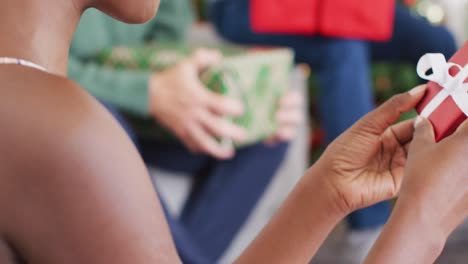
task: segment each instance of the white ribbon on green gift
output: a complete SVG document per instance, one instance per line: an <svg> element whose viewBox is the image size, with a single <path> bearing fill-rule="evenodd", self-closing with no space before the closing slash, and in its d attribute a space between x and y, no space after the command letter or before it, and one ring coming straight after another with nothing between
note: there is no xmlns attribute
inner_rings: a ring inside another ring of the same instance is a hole
<svg viewBox="0 0 468 264"><path fill-rule="evenodd" d="M461 66L455 63L447 62L443 54L436 53L430 53L422 56L417 65L417 74L423 79L434 82L440 85L442 89L429 103L420 114L423 117L428 118L450 95L460 110L468 116L468 84L463 82L468 76L468 65ZM454 76L450 75L449 71L452 67L456 67L460 70L457 75ZM426 74L431 68L432 70L432 74Z"/></svg>

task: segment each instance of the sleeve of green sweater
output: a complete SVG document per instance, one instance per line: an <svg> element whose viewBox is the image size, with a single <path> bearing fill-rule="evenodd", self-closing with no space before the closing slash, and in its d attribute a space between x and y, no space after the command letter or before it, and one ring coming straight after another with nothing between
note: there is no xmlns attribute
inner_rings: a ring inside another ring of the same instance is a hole
<svg viewBox="0 0 468 264"><path fill-rule="evenodd" d="M184 41L188 30L193 22L194 16L192 5L191 6L192 1L184 0L162 0L160 4L158 12L156 16L149 24L149 30L144 38L148 41L172 41L170 42Z"/></svg>
<svg viewBox="0 0 468 264"><path fill-rule="evenodd" d="M111 104L116 106L121 109L131 112L138 115L145 116L149 116L148 97L148 83L150 72L130 71L118 71L100 66L92 62L83 61L70 54L69 59L68 72L70 77L75 80L92 94L98 98L102 99Z"/></svg>
<svg viewBox="0 0 468 264"><path fill-rule="evenodd" d="M122 45L134 46L141 45L146 41L151 41L155 39L176 41L182 39L193 18L189 0L163 0L161 4L157 17L145 25L127 25L116 21L95 10L89 10L84 14L76 33L70 51L68 67L68 74L70 78L76 81L96 97L121 109L142 116L149 116L148 95L148 81L151 73L131 70L116 70L98 65L96 55L104 48Z"/></svg>

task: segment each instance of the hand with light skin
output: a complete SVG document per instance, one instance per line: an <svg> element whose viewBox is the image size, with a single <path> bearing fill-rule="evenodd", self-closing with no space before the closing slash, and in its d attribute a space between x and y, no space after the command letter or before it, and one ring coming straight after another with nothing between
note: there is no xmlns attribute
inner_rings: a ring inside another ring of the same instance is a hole
<svg viewBox="0 0 468 264"><path fill-rule="evenodd" d="M276 113L276 119L278 123L278 128L274 135L273 135L264 142L268 145L275 145L276 143L290 141L296 136L297 130L300 125L303 121L303 113L302 109L303 103L303 98L301 94L298 90L290 89L282 96L279 102L278 109Z"/></svg>
<svg viewBox="0 0 468 264"><path fill-rule="evenodd" d="M463 222L468 215L468 165L465 158L468 154L468 122L463 123L453 135L444 139L438 143L435 142L433 130L430 122L423 118L417 118L415 135L410 148L402 187L397 204L393 213L381 236L365 263L433 263L441 252L448 236L457 226Z"/></svg>
<svg viewBox="0 0 468 264"><path fill-rule="evenodd" d="M207 67L220 61L221 57L219 52L208 50L198 50L189 58L183 61L174 67L163 72L155 74L151 77L149 91L150 111L157 120L172 131L192 152L208 154L219 159L229 159L234 155L234 151L231 147L223 145L218 139L227 137L235 142L242 142L246 136L246 131L241 127L230 122L226 117L243 115L243 107L241 103L233 99L225 97L206 88L199 79L199 73Z"/></svg>
<svg viewBox="0 0 468 264"><path fill-rule="evenodd" d="M220 62L221 56L219 52L211 50L198 50L188 59L168 70L153 75L150 82L150 111L157 120L172 131L192 152L208 154L219 159L229 159L235 154L233 149L221 144L218 139L226 138L231 139L235 142L242 142L246 136L246 132L244 128L234 124L225 117L229 116L234 117L243 114L243 107L241 103L233 99L225 97L209 90L199 81L199 72L208 66ZM301 109L303 100L299 92L294 90L288 90L280 100L276 114L279 127L275 134L264 142L269 145L291 140L295 137L298 127L302 121L302 113Z"/></svg>

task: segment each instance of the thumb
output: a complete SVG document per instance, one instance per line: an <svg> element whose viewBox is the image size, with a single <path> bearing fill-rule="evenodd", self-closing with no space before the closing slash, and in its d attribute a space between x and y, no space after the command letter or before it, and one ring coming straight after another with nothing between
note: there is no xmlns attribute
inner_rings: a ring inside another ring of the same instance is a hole
<svg viewBox="0 0 468 264"><path fill-rule="evenodd" d="M455 133L461 133L468 134L468 120L465 120L457 129Z"/></svg>
<svg viewBox="0 0 468 264"><path fill-rule="evenodd" d="M412 145L418 147L422 147L428 144L432 144L435 143L435 138L434 131L432 125L429 120L423 117L419 116L418 116L415 121L414 126L415 124L415 130Z"/></svg>
<svg viewBox="0 0 468 264"><path fill-rule="evenodd" d="M422 85L412 89L408 92L400 94L395 95L376 109L362 118L361 120L356 123L356 126L359 130L371 132L371 133L380 135L392 125L400 118L401 114L406 112L414 108L424 95L425 93L426 86Z"/></svg>

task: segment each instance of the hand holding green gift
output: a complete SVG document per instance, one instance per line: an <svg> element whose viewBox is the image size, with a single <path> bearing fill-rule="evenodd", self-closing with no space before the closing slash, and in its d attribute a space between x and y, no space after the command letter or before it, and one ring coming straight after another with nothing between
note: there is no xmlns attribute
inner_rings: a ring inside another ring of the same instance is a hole
<svg viewBox="0 0 468 264"><path fill-rule="evenodd" d="M208 89L202 84L199 78L199 73L208 66L220 61L221 56L217 51L198 50L189 58L166 70L153 75L150 82L149 93L149 104L151 113L160 123L169 129L193 152L207 153L217 158L223 159L231 157L234 153L232 148L223 144L215 138L228 138L238 142L245 140L246 132L242 127L234 124L224 117L229 116L235 117L243 114L243 105L237 100L223 96Z"/></svg>
<svg viewBox="0 0 468 264"><path fill-rule="evenodd" d="M140 47L116 47L104 50L100 56L101 63L114 69L154 71L149 86L149 106L154 119L143 119L139 116L133 116L130 112L127 117L142 137L149 139L174 140L174 134L194 152L209 154L217 158L224 159L231 157L234 153L233 147L239 148L247 145L265 142L271 144L292 139L298 126L302 120L301 112L302 98L298 93L288 90L289 80L293 59L293 51L283 48L250 48L228 45L221 45L218 52L199 49L178 44L157 44L153 43ZM222 60L220 53L224 54Z"/></svg>

